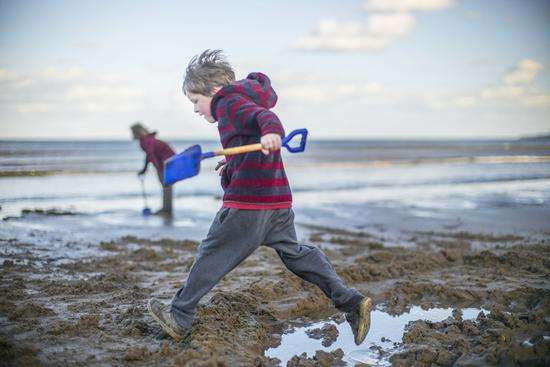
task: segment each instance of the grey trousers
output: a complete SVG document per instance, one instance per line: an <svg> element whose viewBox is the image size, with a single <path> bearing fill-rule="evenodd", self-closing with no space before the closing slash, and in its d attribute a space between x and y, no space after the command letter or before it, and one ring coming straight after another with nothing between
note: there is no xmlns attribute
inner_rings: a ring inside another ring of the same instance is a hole
<svg viewBox="0 0 550 367"><path fill-rule="evenodd" d="M297 243L294 223L294 214L292 209L260 210L245 210L229 208L222 208L217 214L206 237L198 248L198 253L192 266L185 285L175 295L171 305L171 312L182 328L189 328L195 316L198 301L228 273L255 251L261 245L269 246L275 250L287 268L301 278L317 285L332 302L336 308L346 312L352 310L363 297L357 290L347 287L336 273L323 252L316 247Z"/></svg>

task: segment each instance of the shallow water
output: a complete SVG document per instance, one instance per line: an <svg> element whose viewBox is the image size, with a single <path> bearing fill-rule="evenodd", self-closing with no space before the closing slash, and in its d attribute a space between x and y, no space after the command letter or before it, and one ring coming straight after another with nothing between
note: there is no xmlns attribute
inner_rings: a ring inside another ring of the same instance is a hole
<svg viewBox="0 0 550 367"><path fill-rule="evenodd" d="M390 242L404 244L409 236L401 233L418 230L448 230L528 235L550 232L550 191L550 146L517 142L489 141L440 142L374 141L323 142L311 141L303 154L282 153L293 193L293 202L299 238L308 240L308 233L304 228L311 225L363 230L385 238ZM0 240L16 239L44 248L51 257L67 256L73 258L90 255L94 248L87 245L128 235L157 239L163 238L200 240L204 237L221 203L222 192L215 169L216 159L203 161L200 175L175 184L175 218L169 222L156 217L142 217L141 212L145 205L136 172L143 165L143 153L131 142L0 142L0 174L0 215ZM160 207L161 198L158 180L150 168L146 178L147 205L154 211ZM75 214L60 216L31 213L23 214L23 209L57 209ZM10 172L35 172L51 172L46 176L12 176ZM212 141L203 143L205 149L215 149L218 145ZM80 242L64 252L63 243ZM176 142L179 151L192 142ZM0 241L0 252L10 248Z"/></svg>
<svg viewBox="0 0 550 367"><path fill-rule="evenodd" d="M355 345L352 332L347 322L339 324L332 320L328 320L312 324L305 327L297 327L292 331L282 336L281 343L278 347L266 350L265 355L272 358L279 358L283 367L295 355L299 355L306 352L309 358L315 355L315 351L320 350L330 352L340 348L345 352L343 360L353 365L356 361L375 366L390 366L389 357L399 351L399 344L402 340L406 325L410 322L418 320L441 321L451 316L453 308L435 308L424 310L418 306L412 306L409 312L396 316L375 309L371 314L371 328L363 344L359 346ZM336 341L328 347L322 347L322 340L311 339L306 333L307 330L323 327L326 324L335 325L339 333ZM462 310L464 320L475 319L480 312L486 313L486 310L474 308L466 308Z"/></svg>

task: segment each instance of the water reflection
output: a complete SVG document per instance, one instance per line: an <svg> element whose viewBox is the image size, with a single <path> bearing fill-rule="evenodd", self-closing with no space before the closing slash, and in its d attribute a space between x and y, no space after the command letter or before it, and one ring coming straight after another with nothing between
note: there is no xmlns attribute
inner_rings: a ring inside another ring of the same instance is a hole
<svg viewBox="0 0 550 367"><path fill-rule="evenodd" d="M376 366L390 366L389 358L399 350L405 327L410 321L427 320L437 322L452 316L453 308L435 308L424 310L418 306L413 306L408 313L404 313L398 316L394 316L378 310L373 311L371 315L371 328L367 337L362 345L356 346L353 340L353 335L349 326L346 322L339 324L331 320L320 322L304 327L295 328L292 332L283 335L280 346L268 349L264 355L273 358L279 358L283 367L295 355L299 355L306 351L308 357L312 357L318 349L328 352L341 348L345 354L343 360L352 365L358 362ZM307 330L324 327L325 323L335 325L339 333L337 340L327 348L322 346L322 340L311 339L306 333ZM463 319L475 319L479 313L488 311L475 308L465 308L462 315Z"/></svg>

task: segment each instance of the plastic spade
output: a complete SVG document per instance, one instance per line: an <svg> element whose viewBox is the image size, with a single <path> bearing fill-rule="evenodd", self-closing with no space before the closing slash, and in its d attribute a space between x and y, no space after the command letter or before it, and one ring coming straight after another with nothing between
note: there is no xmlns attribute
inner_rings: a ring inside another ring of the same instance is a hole
<svg viewBox="0 0 550 367"><path fill-rule="evenodd" d="M184 179L192 177L198 174L200 170L200 162L205 159L223 155L232 155L262 150L262 145L258 143L214 151L202 153L201 147L197 145L192 146L181 153L172 157L165 162L164 173L164 184L169 185ZM304 152L308 133L307 129L299 129L293 131L282 140L282 146L286 148L289 152L293 153ZM300 136L299 146L290 146L289 144L293 138L298 135Z"/></svg>

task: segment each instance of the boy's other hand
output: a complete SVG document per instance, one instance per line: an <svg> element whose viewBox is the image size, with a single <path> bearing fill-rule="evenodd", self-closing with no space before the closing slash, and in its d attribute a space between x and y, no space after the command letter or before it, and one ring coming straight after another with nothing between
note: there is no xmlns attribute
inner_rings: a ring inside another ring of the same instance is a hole
<svg viewBox="0 0 550 367"><path fill-rule="evenodd" d="M216 172L219 168L220 169L219 173L220 177L223 173L225 167L226 161L227 160L223 159L219 161L218 162L215 168Z"/></svg>
<svg viewBox="0 0 550 367"><path fill-rule="evenodd" d="M270 133L262 136L260 141L263 147L262 152L266 155L267 155L271 152L278 151L281 147L281 139L280 135L274 133Z"/></svg>

